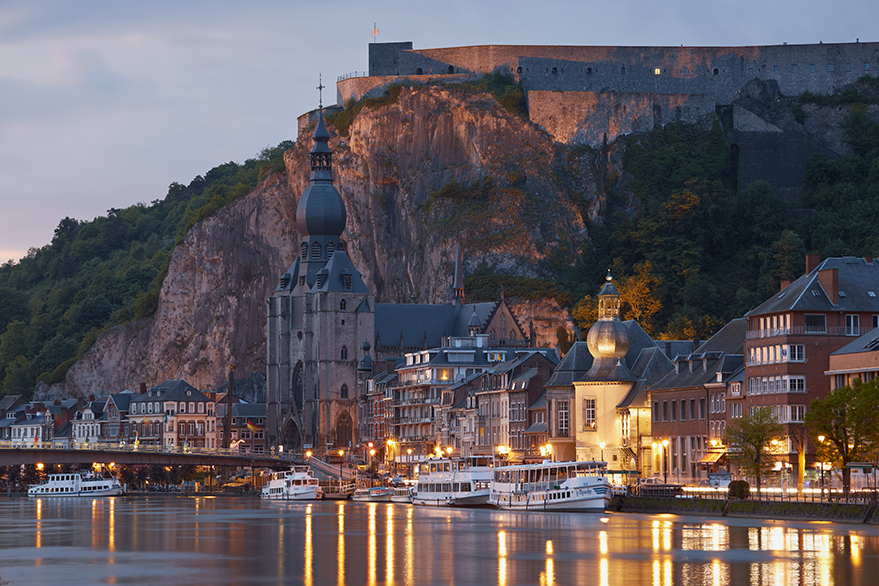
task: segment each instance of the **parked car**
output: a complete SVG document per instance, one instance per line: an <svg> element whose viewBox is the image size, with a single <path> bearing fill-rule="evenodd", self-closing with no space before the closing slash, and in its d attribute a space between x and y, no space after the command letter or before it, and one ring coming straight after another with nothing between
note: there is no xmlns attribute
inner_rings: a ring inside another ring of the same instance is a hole
<svg viewBox="0 0 879 586"><path fill-rule="evenodd" d="M647 477L645 478L639 478L639 485L661 485L665 483L660 478L656 477Z"/></svg>
<svg viewBox="0 0 879 586"><path fill-rule="evenodd" d="M401 487L405 485L405 483L403 479L399 476L395 476L390 480L389 485L392 487Z"/></svg>

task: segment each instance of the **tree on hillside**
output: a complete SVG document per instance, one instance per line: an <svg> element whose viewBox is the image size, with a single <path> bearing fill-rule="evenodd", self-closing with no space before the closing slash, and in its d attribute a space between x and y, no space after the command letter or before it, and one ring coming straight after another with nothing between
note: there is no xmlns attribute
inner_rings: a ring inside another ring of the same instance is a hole
<svg viewBox="0 0 879 586"><path fill-rule="evenodd" d="M774 458L770 450L773 440L779 440L782 435L783 429L768 406L752 410L742 418L731 420L726 429L726 441L729 446L729 455L730 459L737 462L739 467L755 477L758 494L760 494L762 475L763 471L771 467L774 462Z"/></svg>
<svg viewBox="0 0 879 586"><path fill-rule="evenodd" d="M817 447L819 461L831 463L842 470L844 491L848 492L850 485L850 470L845 465L851 462L864 461L873 461L879 448L879 419L876 415L879 410L879 379L874 379L865 383L856 378L850 386L844 386L833 390L823 399L817 399L812 402L805 417L805 424ZM818 440L818 436L824 436L824 442Z"/></svg>

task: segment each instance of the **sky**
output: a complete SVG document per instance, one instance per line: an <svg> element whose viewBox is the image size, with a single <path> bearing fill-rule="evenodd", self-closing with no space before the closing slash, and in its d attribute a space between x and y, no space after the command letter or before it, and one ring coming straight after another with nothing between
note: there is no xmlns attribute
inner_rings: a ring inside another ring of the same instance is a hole
<svg viewBox="0 0 879 586"><path fill-rule="evenodd" d="M318 106L317 80L324 78L324 104L335 103L335 79L342 74L367 70L368 43L373 42L373 23L378 29L377 42L412 41L415 49L492 44L659 46L728 46L879 41L879 3L875 0L698 0L523 1L513 0L376 1L224 0L0 0L0 262L23 257L30 248L48 245L61 218L90 220L112 209L163 199L171 182L186 183L222 163L254 158L263 148L296 138L296 118Z"/></svg>

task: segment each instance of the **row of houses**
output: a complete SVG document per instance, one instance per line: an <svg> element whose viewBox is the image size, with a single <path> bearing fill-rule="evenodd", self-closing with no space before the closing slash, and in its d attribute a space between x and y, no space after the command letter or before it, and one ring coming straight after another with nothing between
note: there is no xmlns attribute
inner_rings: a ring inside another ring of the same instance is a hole
<svg viewBox="0 0 879 586"><path fill-rule="evenodd" d="M57 400L52 402L27 401L20 395L0 397L0 440L17 447L39 446L45 442L58 446L90 446L113 445L158 446L170 450L181 448L220 449L224 442L224 429L228 404L224 393L202 392L183 380L169 380L149 389L143 384L138 392L127 391L98 398ZM230 430L230 445L242 452L262 453L267 450L265 435L265 403L252 404L244 403L233 397Z"/></svg>
<svg viewBox="0 0 879 586"><path fill-rule="evenodd" d="M725 433L728 423L759 407L769 407L784 427L784 436L775 448L779 469L797 468L797 443L810 402L857 377L869 381L879 369L879 265L870 257L819 258L808 254L806 274L792 282L782 282L780 291L744 316L730 322L708 340L654 341L635 321L620 321L620 297L609 277L599 295L599 318L584 341L576 342L562 359L549 349L498 346L483 335L444 338L442 347L408 353L401 359L372 363L366 357L359 366L361 445L377 446L386 460L401 463L439 453L465 456L495 454L519 462L551 457L560 460L606 460L613 471L665 476L680 482L695 482L709 471L728 469ZM816 469L814 444L805 445L807 471Z"/></svg>

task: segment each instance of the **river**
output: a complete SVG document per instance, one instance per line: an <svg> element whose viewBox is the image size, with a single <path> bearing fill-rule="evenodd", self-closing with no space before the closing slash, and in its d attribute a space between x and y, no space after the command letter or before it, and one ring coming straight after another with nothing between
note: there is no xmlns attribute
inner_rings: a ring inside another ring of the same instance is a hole
<svg viewBox="0 0 879 586"><path fill-rule="evenodd" d="M879 527L865 525L650 515L614 514L513 513L482 509L434 509L395 504L337 502L279 503L244 497L131 496L112 498L0 499L0 579L11 586L100 584L157 585L408 585L542 585L557 584L685 586L706 585L875 585L879 574Z"/></svg>

